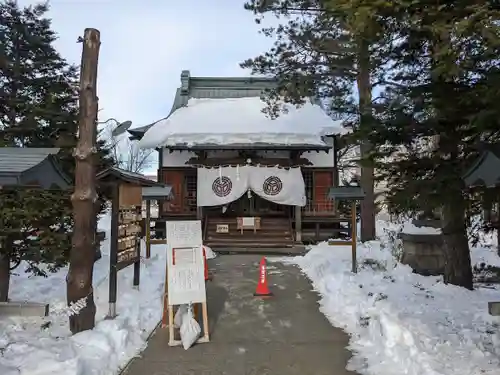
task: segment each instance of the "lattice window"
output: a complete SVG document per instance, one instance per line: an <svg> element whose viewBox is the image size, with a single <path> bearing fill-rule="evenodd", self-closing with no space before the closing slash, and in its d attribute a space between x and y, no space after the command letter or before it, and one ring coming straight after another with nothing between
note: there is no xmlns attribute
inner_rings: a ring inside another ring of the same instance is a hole
<svg viewBox="0 0 500 375"><path fill-rule="evenodd" d="M186 212L197 212L197 175L196 170L190 170L186 172L184 178L184 191L183 197L184 201L183 207Z"/></svg>

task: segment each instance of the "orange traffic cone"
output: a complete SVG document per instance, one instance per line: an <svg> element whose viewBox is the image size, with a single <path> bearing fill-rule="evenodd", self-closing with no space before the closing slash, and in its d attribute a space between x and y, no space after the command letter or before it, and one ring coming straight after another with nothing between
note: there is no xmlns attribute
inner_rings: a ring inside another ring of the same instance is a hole
<svg viewBox="0 0 500 375"><path fill-rule="evenodd" d="M270 292L268 285L267 274L266 260L265 257L262 257L259 267L259 277L257 286L256 291L253 296L262 297L269 297L274 295Z"/></svg>

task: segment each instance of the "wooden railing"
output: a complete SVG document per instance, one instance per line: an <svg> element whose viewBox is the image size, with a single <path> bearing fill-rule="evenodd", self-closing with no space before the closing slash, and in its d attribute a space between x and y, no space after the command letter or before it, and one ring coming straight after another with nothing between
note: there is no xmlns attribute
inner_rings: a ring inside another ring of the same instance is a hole
<svg viewBox="0 0 500 375"><path fill-rule="evenodd" d="M318 201L318 200L308 202L302 209L303 215L314 216L329 216L335 214L335 207L334 202L328 199L322 199Z"/></svg>

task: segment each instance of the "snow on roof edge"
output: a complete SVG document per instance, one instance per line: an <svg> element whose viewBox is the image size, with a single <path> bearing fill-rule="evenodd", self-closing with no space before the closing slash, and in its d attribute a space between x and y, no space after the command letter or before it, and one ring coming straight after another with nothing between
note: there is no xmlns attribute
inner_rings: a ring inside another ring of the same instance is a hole
<svg viewBox="0 0 500 375"><path fill-rule="evenodd" d="M139 148L153 148L183 144L205 144L209 143L222 144L240 143L249 144L257 143L280 144L312 144L325 145L321 138L326 135L345 134L350 131L341 125L342 121L336 121L326 114L321 106L311 103L298 107L286 104L286 112L282 113L276 118L271 119L262 112L268 106L258 97L245 97L243 98L227 98L223 99L205 98L201 99L191 98L186 106L179 108L166 118L156 122L147 130L139 143Z"/></svg>

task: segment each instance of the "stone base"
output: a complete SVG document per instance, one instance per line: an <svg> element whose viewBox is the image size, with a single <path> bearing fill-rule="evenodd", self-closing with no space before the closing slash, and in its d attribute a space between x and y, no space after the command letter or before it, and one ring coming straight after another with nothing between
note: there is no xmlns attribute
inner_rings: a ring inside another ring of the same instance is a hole
<svg viewBox="0 0 500 375"><path fill-rule="evenodd" d="M49 304L36 303L26 302L17 302L12 301L8 302L0 302L0 316L12 316L35 317L44 317L48 316L49 312Z"/></svg>
<svg viewBox="0 0 500 375"><path fill-rule="evenodd" d="M441 249L443 244L442 237L440 234L413 234L401 233L400 235L403 245L403 253L401 262L408 265L413 268L414 272L425 276L438 275L442 275L444 272L444 257Z"/></svg>
<svg viewBox="0 0 500 375"><path fill-rule="evenodd" d="M419 228L424 227L428 227L437 229L441 228L441 221L437 219L415 219L411 222L414 226Z"/></svg>
<svg viewBox="0 0 500 375"><path fill-rule="evenodd" d="M500 301L498 302L488 302L488 310L490 315L495 316L500 316Z"/></svg>

